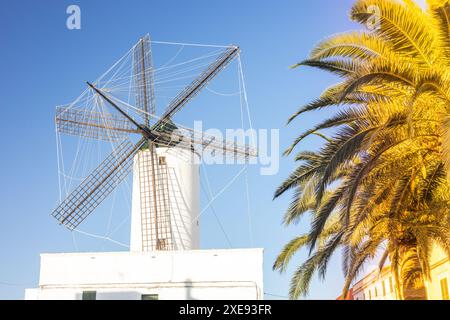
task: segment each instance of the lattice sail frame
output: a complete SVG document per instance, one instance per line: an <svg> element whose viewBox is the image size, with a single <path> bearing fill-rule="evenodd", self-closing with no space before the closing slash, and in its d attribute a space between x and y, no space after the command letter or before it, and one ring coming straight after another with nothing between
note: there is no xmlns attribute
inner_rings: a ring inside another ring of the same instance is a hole
<svg viewBox="0 0 450 320"><path fill-rule="evenodd" d="M144 251L159 250L167 250L171 249L172 240L169 204L161 193L161 191L164 195L164 181L158 179L162 178L159 174L162 168L158 165L155 143L149 139L148 142L148 152L141 152L138 154L139 174L139 184L141 219L141 231L142 245L141 249ZM143 111L144 115L145 125L150 126L156 110L154 91L153 66L150 37L147 35L133 47L133 64L134 70L133 77L136 90L135 94L137 107ZM165 243L163 243L160 237L161 233L164 238Z"/></svg>
<svg viewBox="0 0 450 320"><path fill-rule="evenodd" d="M179 148L193 151L198 154L202 154L206 151L214 151L225 156L229 156L235 159L242 159L247 160L251 157L256 157L258 154L255 148L232 141L227 141L219 137L214 136L195 131L189 128L177 128L177 130L170 132L154 132L158 142L169 146L173 145Z"/></svg>
<svg viewBox="0 0 450 320"><path fill-rule="evenodd" d="M134 127L125 117L118 115L114 115L102 112L81 109L70 106L60 106L56 108L55 124L58 133L92 139L112 142L123 141L131 133L139 133Z"/></svg>
<svg viewBox="0 0 450 320"><path fill-rule="evenodd" d="M123 142L75 189L71 192L63 202L53 211L52 215L62 224L71 230L75 229L115 188L118 185L124 180L131 170L132 160L133 156L141 147L145 143L145 139L141 139L135 146L128 140Z"/></svg>
<svg viewBox="0 0 450 320"><path fill-rule="evenodd" d="M136 156L138 175L141 220L142 240L142 251L165 250L174 250L173 240L169 186L169 174L167 164L164 157L158 156L152 157L151 150L138 152ZM156 168L157 175L153 176L151 173L151 168ZM153 167L152 161L156 162ZM153 192L153 188L156 188L155 192Z"/></svg>
<svg viewBox="0 0 450 320"><path fill-rule="evenodd" d="M159 122L160 124L164 124L176 113L183 107L194 97L222 70L237 56L239 52L239 47L231 46L226 49L212 64L208 66L206 70L204 71L170 102L165 111Z"/></svg>
<svg viewBox="0 0 450 320"><path fill-rule="evenodd" d="M156 115L156 101L154 91L154 72L152 56L151 43L150 35L146 34L133 48L133 79L135 86L135 98L136 106L143 111L146 125L150 125L151 116Z"/></svg>

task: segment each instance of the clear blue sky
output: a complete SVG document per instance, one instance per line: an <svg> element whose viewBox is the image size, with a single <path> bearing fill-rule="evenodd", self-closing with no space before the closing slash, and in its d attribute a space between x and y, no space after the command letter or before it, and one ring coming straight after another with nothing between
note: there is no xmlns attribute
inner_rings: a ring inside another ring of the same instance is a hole
<svg viewBox="0 0 450 320"><path fill-rule="evenodd" d="M357 28L347 19L352 0L293 0L273 1L247 0L213 1L209 0L175 1L1 1L0 3L0 95L2 118L0 129L1 144L0 175L0 298L19 299L23 297L23 288L36 286L39 275L39 253L44 252L70 252L75 250L70 233L55 223L49 215L58 198L55 137L53 119L55 106L75 98L84 87L84 80L94 79L127 50L139 37L148 32L157 40L201 43L238 44L241 48L249 100L255 128L281 128L281 149L288 146L296 134L318 121L323 114L309 114L286 128L285 121L298 107L314 98L336 79L319 71L306 69L290 70L289 66L306 57L313 45L328 35ZM263 177L255 169L251 171L250 178L254 247L265 247L265 292L286 297L291 273L296 265L304 259L305 252L296 256L287 274L282 275L272 272L271 267L277 253L288 240L307 229L306 221L296 227L284 228L281 224L282 215L290 200L290 195L272 202L274 190L295 166L291 158L282 159L279 175ZM242 183L221 197L215 205L215 211L221 219L234 247L246 247L250 245ZM340 258L336 257L331 264L326 283L314 281L309 298L332 299L338 295L342 284ZM205 213L202 223L202 247L227 247L224 239L210 213ZM66 30L66 7L71 4L79 4L82 12L82 29L77 31ZM212 169L215 190L226 183L230 176ZM98 246L89 242L81 248L90 251L100 250ZM217 109L210 114L198 115L198 118L219 116L223 110ZM316 139L304 143L303 148L317 148ZM123 250L112 246L107 250ZM128 237L126 228L121 237Z"/></svg>

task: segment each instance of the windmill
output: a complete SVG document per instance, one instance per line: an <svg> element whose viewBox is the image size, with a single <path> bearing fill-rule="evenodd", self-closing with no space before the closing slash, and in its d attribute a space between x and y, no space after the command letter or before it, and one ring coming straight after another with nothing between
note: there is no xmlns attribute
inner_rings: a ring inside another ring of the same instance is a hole
<svg viewBox="0 0 450 320"><path fill-rule="evenodd" d="M76 229L127 176L132 171L133 161L139 165L134 165L134 175L138 176L140 222L140 249L144 251L177 249L174 240L171 220L173 216L171 211L168 167L164 157L159 157L158 148L178 148L190 154L200 154L207 149L229 156L247 158L256 156L256 151L245 145L225 141L185 128L178 128L172 121L172 117L186 105L239 54L239 47L229 46L195 79L182 90L167 106L161 117L156 118L156 104L154 91L153 68L150 36L146 35L132 48L133 60L133 80L136 88L135 95L136 108L142 111L139 119L129 114L118 104L113 95L95 84L87 82L88 88L100 99L117 112L113 115L100 112L62 107L57 107L55 120L58 133L79 136L85 138L110 141L120 141L119 145L53 210L52 215L61 224L71 230ZM128 136L133 134L140 135L140 140L136 143L132 143Z"/></svg>

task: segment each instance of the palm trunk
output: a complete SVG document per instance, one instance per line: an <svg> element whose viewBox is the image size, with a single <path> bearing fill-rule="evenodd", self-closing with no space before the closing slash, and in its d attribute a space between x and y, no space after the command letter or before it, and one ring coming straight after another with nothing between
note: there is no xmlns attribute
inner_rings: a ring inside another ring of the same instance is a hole
<svg viewBox="0 0 450 320"><path fill-rule="evenodd" d="M404 300L402 292L403 291L402 288L400 279L399 275L399 271L398 268L395 268L394 273L395 288L396 298L398 300Z"/></svg>

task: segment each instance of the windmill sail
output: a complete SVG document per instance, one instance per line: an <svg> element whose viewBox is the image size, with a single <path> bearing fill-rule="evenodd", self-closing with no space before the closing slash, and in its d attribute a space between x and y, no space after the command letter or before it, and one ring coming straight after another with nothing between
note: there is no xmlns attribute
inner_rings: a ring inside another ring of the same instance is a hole
<svg viewBox="0 0 450 320"><path fill-rule="evenodd" d="M154 92L153 67L150 35L147 35L141 39L133 48L133 76L135 87L136 107L144 111L145 124L149 125L151 120L150 115L155 115L156 109L156 105Z"/></svg>
<svg viewBox="0 0 450 320"><path fill-rule="evenodd" d="M151 148L147 151L139 152L135 158L137 172L134 173L138 176L140 197L141 231L142 251L163 250L173 250L170 198L169 193L169 176L167 164L164 157L160 157Z"/></svg>
<svg viewBox="0 0 450 320"><path fill-rule="evenodd" d="M197 153L201 154L205 151L214 150L226 156L231 156L236 159L241 158L246 159L257 156L257 151L248 145L236 143L237 142L224 140L214 136L204 134L201 132L197 132L191 129L177 127L176 130L170 131L153 131L157 143L163 146L174 146L188 150L196 151Z"/></svg>
<svg viewBox="0 0 450 320"><path fill-rule="evenodd" d="M68 107L57 107L56 112L55 120L57 131L64 134L105 141L121 141L128 136L129 133L138 133L139 131L135 130L135 126L128 120L124 117L119 115L115 115L88 110L79 109Z"/></svg>
<svg viewBox="0 0 450 320"><path fill-rule="evenodd" d="M141 139L135 146L128 140L122 143L74 190L70 194L53 212L52 216L56 218L61 224L72 230L76 228L126 177L130 171L133 156L145 142L145 139Z"/></svg>
<svg viewBox="0 0 450 320"><path fill-rule="evenodd" d="M208 66L206 70L201 73L199 77L194 80L181 92L171 101L162 117L155 126L156 127L163 125L176 113L184 106L194 97L224 68L234 59L239 52L239 47L231 46L224 51L213 63Z"/></svg>

